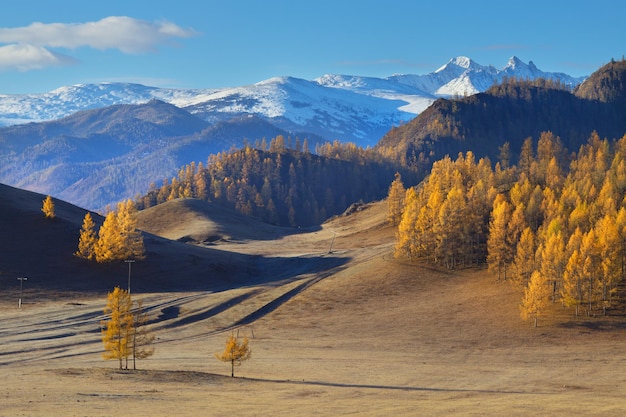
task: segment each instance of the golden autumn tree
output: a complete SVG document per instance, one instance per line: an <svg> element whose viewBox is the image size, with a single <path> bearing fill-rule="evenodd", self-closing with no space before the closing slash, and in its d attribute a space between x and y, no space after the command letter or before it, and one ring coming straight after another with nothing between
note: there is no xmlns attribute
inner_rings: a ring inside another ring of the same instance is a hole
<svg viewBox="0 0 626 417"><path fill-rule="evenodd" d="M498 279L507 279L507 267L513 258L509 240L507 237L507 228L512 214L510 205L503 196L499 196L495 201L493 207L492 215L489 228L489 236L487 242L487 247L488 253L487 260L489 270L498 274Z"/></svg>
<svg viewBox="0 0 626 417"><path fill-rule="evenodd" d="M419 207L417 194L415 188L409 188L406 193L405 203L403 209L402 217L397 229L396 236L397 241L395 248L395 257L408 256L411 260L416 252L415 247L415 238L416 224L419 212Z"/></svg>
<svg viewBox="0 0 626 417"><path fill-rule="evenodd" d="M582 272L584 280L583 291L587 300L588 316L593 309L595 304L599 303L602 298L600 279L602 275L602 265L600 255L600 249L595 229L591 229L590 231L584 234L580 249L581 260L580 267L582 267Z"/></svg>
<svg viewBox="0 0 626 417"><path fill-rule="evenodd" d="M546 279L552 289L552 302L556 301L556 297L559 292L563 284L563 276L567 262L567 254L565 248L565 242L561 231L555 226L550 229L548 238L543 243L538 250L539 254L538 258L540 262L540 272ZM555 220L551 224L557 223Z"/></svg>
<svg viewBox="0 0 626 417"><path fill-rule="evenodd" d="M124 369L124 361L126 361L125 369L128 369L128 356L130 352L129 342L133 334L134 320L132 310L132 303L130 294L126 291L117 287L107 295L107 304L104 310L104 314L109 316L109 320L103 320L101 323L102 328L101 332L105 351L103 354L104 360L117 359L119 362L119 369Z"/></svg>
<svg viewBox="0 0 626 417"><path fill-rule="evenodd" d="M578 227L570 237L567 246L567 252L569 255L563 275L563 286L561 290L561 295L563 302L566 307L575 307L575 315L579 316L579 307L582 303L583 297L583 293L582 289L583 283L582 264L580 250L583 234Z"/></svg>
<svg viewBox="0 0 626 417"><path fill-rule="evenodd" d="M55 207L54 202L51 196L49 194L43 201L42 209L41 209L47 219L51 219L55 218Z"/></svg>
<svg viewBox="0 0 626 417"><path fill-rule="evenodd" d="M130 200L118 204L116 210L108 213L98 233L98 239L95 249L95 260L100 263L128 259L144 259L144 249L143 238L140 231L136 228L136 209L134 203Z"/></svg>
<svg viewBox="0 0 626 417"><path fill-rule="evenodd" d="M135 204L129 199L118 204L117 209L117 220L120 234L121 234L124 256L125 259L144 259L144 247L142 234L137 228L137 223L136 214L137 210Z"/></svg>
<svg viewBox="0 0 626 417"><path fill-rule="evenodd" d="M90 213L88 211L85 215L79 237L78 250L74 253L77 257L89 260L94 260L96 255L96 246L98 239L95 229L95 224Z"/></svg>
<svg viewBox="0 0 626 417"><path fill-rule="evenodd" d="M520 314L523 320L527 320L532 317L534 318L534 327L538 327L538 317L546 308L549 304L549 299L551 291L546 278L538 271L534 271L531 276L528 285L525 289L524 294L520 308Z"/></svg>
<svg viewBox="0 0 626 417"><path fill-rule="evenodd" d="M455 269L457 265L465 255L464 251L469 248L467 228L468 224L468 213L465 211L467 206L462 187L457 186L450 190L440 208L438 215L439 219L434 225L438 226L434 229L437 243L436 251L438 258L442 260L448 269Z"/></svg>
<svg viewBox="0 0 626 417"><path fill-rule="evenodd" d="M391 184L388 193L387 201L388 207L388 220L394 226L399 224L402 219L402 215L404 204L405 193L406 193L400 174L396 172L395 178Z"/></svg>
<svg viewBox="0 0 626 417"><path fill-rule="evenodd" d="M536 250L535 235L530 227L526 227L522 233L516 248L516 254L514 260L514 265L516 272L514 279L515 283L526 286L528 283L531 275L535 268L536 264L535 260Z"/></svg>
<svg viewBox="0 0 626 417"><path fill-rule="evenodd" d="M247 337L244 337L242 341L239 341L238 337L233 334L231 334L227 340L224 351L221 354L216 352L215 356L218 360L231 363L231 377L234 377L234 369L235 365L241 365L243 361L248 360L251 356L251 350L249 347L249 342Z"/></svg>
<svg viewBox="0 0 626 417"><path fill-rule="evenodd" d="M602 296L603 315L605 315L607 307L611 307L617 289L617 285L621 279L623 261L621 256L622 246L622 242L619 233L616 214L607 214L596 223L596 231L598 239L602 272L600 279L600 289Z"/></svg>
<svg viewBox="0 0 626 417"><path fill-rule="evenodd" d="M99 229L98 236L98 240L95 249L95 258L98 263L110 262L115 260L124 259L123 248L123 242L122 237L119 231L119 227L117 215L114 211L110 211L106 216L102 225Z"/></svg>

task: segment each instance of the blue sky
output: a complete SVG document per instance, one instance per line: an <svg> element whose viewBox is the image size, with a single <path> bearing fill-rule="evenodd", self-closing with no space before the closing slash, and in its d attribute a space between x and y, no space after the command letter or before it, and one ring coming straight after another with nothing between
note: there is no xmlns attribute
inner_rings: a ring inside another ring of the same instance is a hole
<svg viewBox="0 0 626 417"><path fill-rule="evenodd" d="M276 76L288 75L309 80L329 73L383 77L398 73L422 74L434 71L453 57L464 55L484 65L505 66L508 58L514 55L526 62L532 60L541 70L564 72L575 76L588 75L613 58L620 59L626 54L626 5L615 0L573 1L528 0L524 2L488 1L351 0L317 1L248 0L156 1L133 0L79 1L20 0L11 4L10 11L0 14L0 94L41 93L66 85L110 81L136 82L148 85L181 88L217 88L250 84Z"/></svg>

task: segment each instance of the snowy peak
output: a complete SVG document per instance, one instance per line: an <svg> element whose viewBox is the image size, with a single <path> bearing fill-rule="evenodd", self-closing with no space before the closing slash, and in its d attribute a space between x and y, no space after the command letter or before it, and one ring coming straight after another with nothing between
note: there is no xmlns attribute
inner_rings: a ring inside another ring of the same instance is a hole
<svg viewBox="0 0 626 417"><path fill-rule="evenodd" d="M0 126L55 120L80 111L100 108L118 104L142 104L155 99L177 106L212 124L222 122L245 115L254 115L286 131L303 134L312 133L326 140L354 141L364 146L373 145L391 128L412 119L440 97L471 95L483 91L507 77L530 79L541 77L555 79L572 86L579 84L585 78L573 78L565 74L541 72L532 62L526 64L514 55L502 70L480 64L465 56L457 56L435 71L427 74L394 75L384 78L329 74L314 80L307 80L286 76L275 77L250 85L219 89L179 89L159 88L127 83L80 84L64 87L42 94L14 95L0 95Z"/></svg>
<svg viewBox="0 0 626 417"><path fill-rule="evenodd" d="M510 68L512 70L514 70L520 68L527 68L528 66L524 63L517 57L513 56L508 60L507 64L504 69L505 71Z"/></svg>
<svg viewBox="0 0 626 417"><path fill-rule="evenodd" d="M467 57L463 56L459 56L450 60L450 61L435 71L435 73L446 73L444 72L461 73L467 70L475 70L483 67L474 61Z"/></svg>

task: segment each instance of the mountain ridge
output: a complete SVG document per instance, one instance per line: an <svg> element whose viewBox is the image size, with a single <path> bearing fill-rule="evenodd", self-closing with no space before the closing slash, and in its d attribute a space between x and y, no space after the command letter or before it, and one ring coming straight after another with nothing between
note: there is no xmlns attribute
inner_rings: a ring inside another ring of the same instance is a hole
<svg viewBox="0 0 626 417"><path fill-rule="evenodd" d="M81 110L95 109L117 104L142 104L152 99L157 99L187 110L210 123L214 123L245 114L252 114L265 119L285 131L309 132L329 140L353 141L363 146L373 146L380 137L392 127L410 120L440 97L461 96L482 91L505 77L541 77L558 80L573 87L583 81L586 77L572 77L566 74L542 72L531 62L527 64L513 56L501 71L491 65L483 66L466 57L456 57L435 71L428 74L398 74L383 78L327 74L313 80L306 80L293 77L275 77L249 85L226 88L184 89L161 88L128 83L79 84L61 87L43 94L0 95L0 126L56 120Z"/></svg>
<svg viewBox="0 0 626 417"><path fill-rule="evenodd" d="M434 161L447 155L454 156L461 152L471 151L478 157L488 156L493 162L498 161L500 147L507 141L514 155L520 151L523 141L529 138L537 140L541 133L548 131L561 138L565 146L571 151L575 151L594 134L611 139L618 139L626 133L626 92L624 88L626 77L626 61L608 63L591 75L584 83L573 89L554 81L544 80L529 81L514 79L490 87L487 91L470 96L453 99L440 99L410 122L390 130L380 141L376 147L385 153L396 153L397 158L418 161L426 168Z"/></svg>

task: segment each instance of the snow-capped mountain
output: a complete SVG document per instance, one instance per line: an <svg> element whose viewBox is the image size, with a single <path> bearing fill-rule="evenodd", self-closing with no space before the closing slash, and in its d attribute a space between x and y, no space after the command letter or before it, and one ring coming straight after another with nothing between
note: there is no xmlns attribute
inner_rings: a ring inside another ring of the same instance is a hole
<svg viewBox="0 0 626 417"><path fill-rule="evenodd" d="M432 73L421 75L395 75L385 78L338 75L325 75L312 81L289 77L272 78L252 85L220 89L175 89L150 87L137 84L116 83L87 84L64 87L42 94L12 95L0 95L0 126L55 120L79 111L119 104L139 104L158 99L184 109L210 123L214 123L247 114L253 114L288 132L296 134L314 134L329 140L351 141L363 146L373 146L387 130L415 117L439 97L460 96L480 92L506 77L513 77L534 79L539 77L555 79L573 86L583 81L585 77L575 78L566 74L541 72L531 61L527 64L513 56L503 69L481 65L466 57L456 57Z"/></svg>

